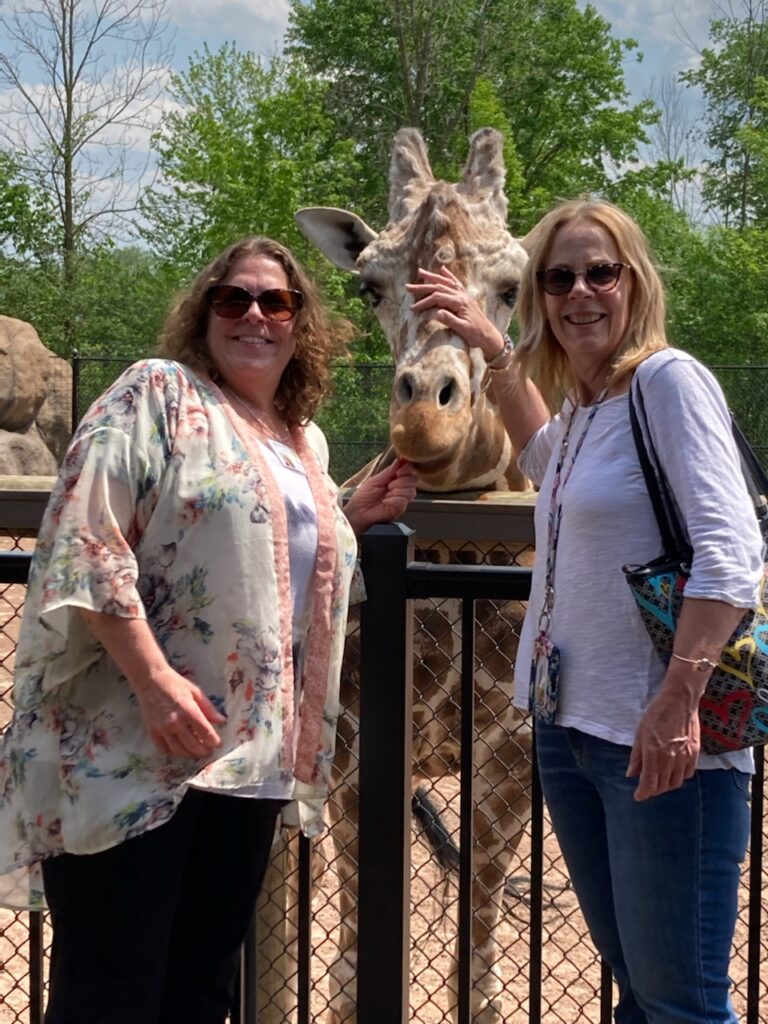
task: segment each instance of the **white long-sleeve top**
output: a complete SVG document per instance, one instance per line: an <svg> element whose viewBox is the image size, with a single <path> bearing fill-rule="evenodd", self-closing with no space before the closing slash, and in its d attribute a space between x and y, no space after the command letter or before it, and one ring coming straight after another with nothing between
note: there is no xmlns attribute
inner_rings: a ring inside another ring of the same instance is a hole
<svg viewBox="0 0 768 1024"><path fill-rule="evenodd" d="M661 539L639 462L630 424L627 393L606 400L597 410L566 486L561 488L562 518L556 559L554 604L549 634L561 651L560 692L556 722L622 745L632 745L643 712L662 682L665 670L650 641L622 571L624 563L645 563L662 554ZM741 608L755 607L763 566L763 544L751 500L743 480L724 395L711 373L688 354L669 348L648 358L636 371L644 399L651 437L678 505L694 551L686 596L723 601ZM519 458L520 469L541 487L535 511L536 551L531 594L516 661L516 706L527 709L532 651L543 599L547 542L547 523L555 465L569 415L575 416L571 436L578 438L590 409L565 402L562 411L535 433ZM701 755L699 767L733 767L751 771L751 750L719 755ZM565 478L571 454L562 469Z"/></svg>

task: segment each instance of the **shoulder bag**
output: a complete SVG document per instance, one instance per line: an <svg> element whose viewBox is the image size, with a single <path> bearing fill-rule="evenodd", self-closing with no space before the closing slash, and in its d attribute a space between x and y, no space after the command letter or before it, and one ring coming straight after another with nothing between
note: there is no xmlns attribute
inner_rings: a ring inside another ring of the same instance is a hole
<svg viewBox="0 0 768 1024"><path fill-rule="evenodd" d="M666 666L672 654L674 635L692 559L692 551L668 482L651 439L639 383L635 378L629 393L630 420L639 458L662 540L663 555L644 565L624 565L623 569L648 633L659 656ZM721 653L719 661L708 682L699 707L702 752L718 754L768 743L768 615L764 603L764 575L757 610L748 610ZM736 422L732 418L732 427L744 474L764 539L768 534L768 478Z"/></svg>

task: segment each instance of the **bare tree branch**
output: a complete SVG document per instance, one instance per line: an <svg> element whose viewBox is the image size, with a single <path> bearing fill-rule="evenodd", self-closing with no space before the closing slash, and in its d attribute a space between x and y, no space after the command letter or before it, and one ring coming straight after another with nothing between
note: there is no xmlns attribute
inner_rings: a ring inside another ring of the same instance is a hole
<svg viewBox="0 0 768 1024"><path fill-rule="evenodd" d="M0 145L12 151L25 178L48 191L60 213L60 252L65 270L74 268L74 256L91 238L117 229L124 235L130 214L135 211L149 183L152 160L146 140L156 123L158 102L167 82L172 51L165 19L165 0L18 0L0 19L0 35L5 41L0 56L0 84L6 91L0 99Z"/></svg>

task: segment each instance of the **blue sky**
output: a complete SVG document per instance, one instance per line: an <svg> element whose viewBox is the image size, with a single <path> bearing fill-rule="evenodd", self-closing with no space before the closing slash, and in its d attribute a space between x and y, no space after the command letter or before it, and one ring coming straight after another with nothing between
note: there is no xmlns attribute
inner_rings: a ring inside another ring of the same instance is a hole
<svg viewBox="0 0 768 1024"><path fill-rule="evenodd" d="M594 5L609 22L616 37L635 37L644 56L642 62L630 58L625 67L626 79L634 100L644 99L665 74L675 74L696 62L696 48L706 45L708 24L715 9L714 0L675 0L674 6L667 0L594 0ZM175 38L174 69L185 69L190 56L206 42L213 51L226 41L233 41L240 47L268 57L279 51L288 20L289 0L167 0L167 13ZM134 130L131 153L137 168L148 158L151 166L148 130ZM0 93L0 107L8 125L15 127L23 135L26 130L24 118L11 118L7 112L13 101L13 92ZM694 116L698 116L700 104L694 94L686 90L685 99ZM152 108L152 120L157 124L165 104L157 101ZM0 0L10 15L19 0ZM124 175L126 182L138 185L137 172ZM0 38L0 48L6 49L7 43Z"/></svg>
<svg viewBox="0 0 768 1024"><path fill-rule="evenodd" d="M634 95L640 99L650 90L652 80L668 72L677 72L695 62L695 50L683 40L686 32L694 45L701 47L706 43L708 23L716 5L708 0L645 0L598 0L592 4L612 25L615 36L637 38L644 56L642 63L631 62L626 68L627 80ZM169 0L169 8L176 32L177 67L184 67L187 59L205 40L214 49L226 40L234 40L239 46L267 56L278 48L288 20L288 0Z"/></svg>

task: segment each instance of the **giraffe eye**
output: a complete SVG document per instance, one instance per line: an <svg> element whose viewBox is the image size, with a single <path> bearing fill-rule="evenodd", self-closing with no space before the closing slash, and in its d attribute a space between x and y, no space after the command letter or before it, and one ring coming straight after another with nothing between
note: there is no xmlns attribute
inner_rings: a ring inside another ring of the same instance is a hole
<svg viewBox="0 0 768 1024"><path fill-rule="evenodd" d="M511 308L515 305L518 295L519 286L515 283L507 286L500 294L501 301L503 302Z"/></svg>
<svg viewBox="0 0 768 1024"><path fill-rule="evenodd" d="M369 281L361 281L360 286L360 294L367 299L371 306L376 307L380 302L382 298L381 292Z"/></svg>

